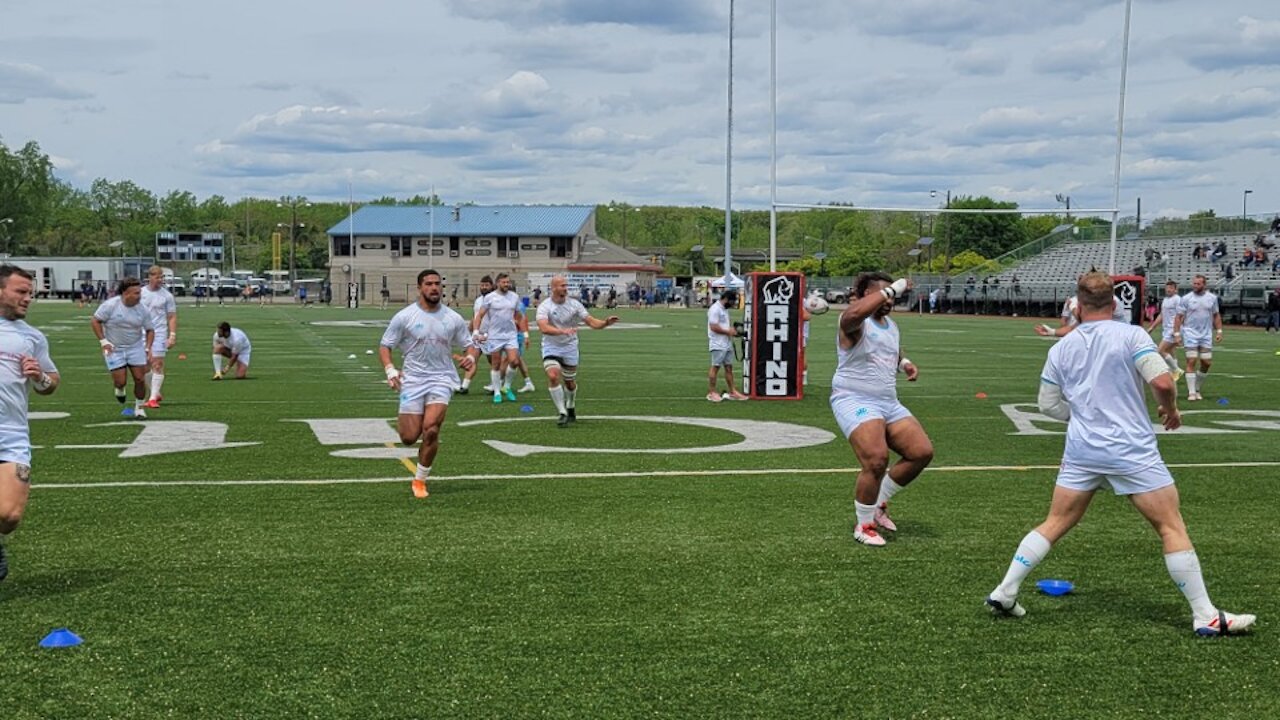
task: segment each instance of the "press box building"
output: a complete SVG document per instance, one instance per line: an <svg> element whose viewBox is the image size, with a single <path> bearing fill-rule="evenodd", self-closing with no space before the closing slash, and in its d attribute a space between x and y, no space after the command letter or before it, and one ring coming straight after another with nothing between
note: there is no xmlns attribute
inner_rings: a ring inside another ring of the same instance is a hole
<svg viewBox="0 0 1280 720"><path fill-rule="evenodd" d="M394 206L366 205L329 229L329 275L336 303L346 298L346 289L354 284L362 303L379 302L383 287L389 291L391 303L406 303L415 296L417 274L426 267L440 271L445 279L447 297L474 298L481 277L506 272L522 295L539 285L545 293L551 276L565 273L575 294L581 286L616 286L620 293L633 282L649 289L662 268L595 235L595 206Z"/></svg>

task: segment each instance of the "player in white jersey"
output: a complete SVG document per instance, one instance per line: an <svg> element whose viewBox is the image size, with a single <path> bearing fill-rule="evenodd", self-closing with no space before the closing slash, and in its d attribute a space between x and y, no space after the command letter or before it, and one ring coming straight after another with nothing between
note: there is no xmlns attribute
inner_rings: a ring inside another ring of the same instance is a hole
<svg viewBox="0 0 1280 720"><path fill-rule="evenodd" d="M1047 554L1052 546L1081 520L1096 490L1107 484L1116 494L1126 495L1161 537L1167 570L1193 611L1193 630L1199 635L1219 635L1246 630L1256 619L1251 615L1235 615L1218 610L1207 596L1200 565L1180 512L1177 488L1160 455L1143 394L1143 381L1151 386L1165 430L1175 430L1182 424L1176 402L1176 387L1148 334L1142 328L1110 321L1115 303L1111 277L1094 272L1081 277L1078 289L1082 326L1051 349L1041 377L1038 407L1046 415L1068 423L1066 444L1047 519L1024 537L1002 582L985 601L996 615L1020 617L1026 612L1016 600L1020 584Z"/></svg>
<svg viewBox="0 0 1280 720"><path fill-rule="evenodd" d="M509 371L518 361L517 336L517 327L520 310L520 296L512 290L509 276L504 272L497 276L497 289L484 296L472 324L481 326L487 320L487 330L479 330L484 342L483 350L489 356L491 364L490 371L494 405L501 403L504 396L509 401L515 402L516 397L510 386Z"/></svg>
<svg viewBox="0 0 1280 720"><path fill-rule="evenodd" d="M1182 342L1186 358L1186 377L1189 401L1203 400L1202 391L1206 377L1212 363L1212 352L1214 343L1223 341L1223 332L1218 297L1206 289L1207 281L1205 275L1195 275L1192 281L1192 291L1182 297L1174 328L1174 337Z"/></svg>
<svg viewBox="0 0 1280 720"><path fill-rule="evenodd" d="M902 354L898 327L889 317L896 298L910 287L907 279L894 280L883 272L862 273L855 282L854 298L839 319L837 342L837 367L832 380L831 407L843 435L848 440L860 464L855 491L856 522L854 539L871 547L886 545L878 529L893 531L897 528L887 513L888 501L918 476L933 459L933 445L921 425L898 399L896 391L896 373L903 372L909 382L918 379L918 368ZM890 449L901 457L891 468L888 463Z"/></svg>
<svg viewBox="0 0 1280 720"><path fill-rule="evenodd" d="M212 357L214 372L213 380L218 381L223 379L225 373L235 369L234 379L244 379L251 363L252 346L249 338L241 329L232 327L229 323L224 321L218 325L212 339L213 350ZM224 369L224 358L228 360Z"/></svg>
<svg viewBox="0 0 1280 720"><path fill-rule="evenodd" d="M176 341L176 302L171 292L164 286L163 271L161 267L153 265L148 269L148 282L141 290L141 302L151 315L155 334L151 349L150 369L146 377L150 386L149 397L145 404L146 408L158 408L162 397L161 392L165 374L165 357L169 348L173 347Z"/></svg>
<svg viewBox="0 0 1280 720"><path fill-rule="evenodd" d="M454 362L458 361L465 370L474 365L480 351L474 344L469 324L456 312L442 303L442 276L434 270L423 270L418 276L419 299L394 315L380 342L379 353L390 387L399 391L398 432L402 442L409 446L421 439L415 476L411 484L415 497L425 498L429 495L427 483L439 446L439 436L452 394L459 381ZM400 349L403 370L397 370L392 359L392 348ZM465 356L455 356L451 350L455 347L464 348Z"/></svg>
<svg viewBox="0 0 1280 720"><path fill-rule="evenodd" d="M618 322L618 316L610 316L603 320L591 316L581 302L568 296L568 285L565 276L557 275L551 279L549 296L537 307L536 322L541 334L541 351L543 366L548 378L549 392L558 413L558 427L565 427L576 420L577 371L579 366L579 343L577 330L583 323L594 329L604 329Z"/></svg>
<svg viewBox="0 0 1280 720"><path fill-rule="evenodd" d="M533 383L526 363L524 359L524 355L530 343L530 328L527 313L528 306L527 298L522 298L517 323L517 349L518 355L515 370L519 371L524 379L523 386L516 392L523 393L530 392L536 389ZM514 370L508 369L508 384L510 384L510 379L514 377Z"/></svg>
<svg viewBox="0 0 1280 720"><path fill-rule="evenodd" d="M1060 315L1060 325L1057 329L1044 324L1036 325L1034 329L1037 334L1044 336L1063 337L1075 329L1080 324L1077 297L1073 295L1064 302ZM1113 320L1124 323L1130 323L1130 315L1117 305L1113 312Z"/></svg>
<svg viewBox="0 0 1280 720"><path fill-rule="evenodd" d="M478 338L487 335L487 321L483 326L476 322L484 297L493 290L493 280L488 274L480 279L480 292L473 305L473 313L469 328ZM464 375L457 391L460 394L468 394L470 385L478 369L479 363L473 363L470 367L464 370ZM490 392L493 387L486 387Z"/></svg>
<svg viewBox="0 0 1280 720"><path fill-rule="evenodd" d="M708 388L707 401L719 402L723 399L747 400L748 396L738 390L735 385L733 373L734 351L732 341L738 334L730 319L728 308L737 304L737 292L727 288L721 295L719 300L709 306L707 314L707 332L710 355L710 365L708 373ZM728 390L722 397L718 390L718 371L723 368Z"/></svg>
<svg viewBox="0 0 1280 720"><path fill-rule="evenodd" d="M47 395L56 390L60 379L57 369L50 357L47 339L41 332L27 324L25 320L33 295L33 274L14 265L2 264L0 268L0 581L8 575L8 564L3 544L20 523L29 497L31 468L31 449L28 418L28 383L38 394Z"/></svg>
<svg viewBox="0 0 1280 720"><path fill-rule="evenodd" d="M1179 342L1174 333L1177 316L1181 309L1181 299L1178 294L1178 287L1176 281L1170 280L1165 283L1165 291L1166 295L1159 306L1147 329L1148 335L1156 326L1157 322L1161 322L1162 328L1161 340L1158 346L1158 352L1168 365L1172 378L1175 383L1182 377L1183 372L1179 366L1175 354Z"/></svg>
<svg viewBox="0 0 1280 720"><path fill-rule="evenodd" d="M127 417L146 418L145 403L145 373L150 364L151 350L156 336L152 316L141 303L141 286L137 278L124 278L118 283L116 295L101 304L91 318L91 327L101 346L105 361L113 382L117 401L124 404L126 395L125 386L130 375L133 377L135 402L133 408L125 407L121 414Z"/></svg>

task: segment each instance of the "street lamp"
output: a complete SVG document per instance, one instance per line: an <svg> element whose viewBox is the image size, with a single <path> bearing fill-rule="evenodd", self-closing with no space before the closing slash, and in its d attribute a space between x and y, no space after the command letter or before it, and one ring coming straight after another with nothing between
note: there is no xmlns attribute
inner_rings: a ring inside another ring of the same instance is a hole
<svg viewBox="0 0 1280 720"><path fill-rule="evenodd" d="M1248 196L1254 191L1250 189L1245 189L1243 192L1242 221L1242 227L1247 223L1247 216L1248 218L1247 208Z"/></svg>
<svg viewBox="0 0 1280 720"><path fill-rule="evenodd" d="M291 214L291 220L288 225L290 245L289 256L289 274L291 286L296 280L296 268L295 264L296 246L296 229L305 228L305 224L297 223L297 211L299 206L309 208L313 205L304 198L292 196L287 196L275 205L279 208L289 207ZM277 227L285 227L286 223L277 223Z"/></svg>
<svg viewBox="0 0 1280 720"><path fill-rule="evenodd" d="M609 212L622 211L622 245L625 249L627 246L627 226L628 214L627 210L638 213L640 212L640 208L621 206L609 206Z"/></svg>
<svg viewBox="0 0 1280 720"><path fill-rule="evenodd" d="M1070 215L1071 203L1071 196L1059 193L1054 196L1058 203L1065 204L1066 212L1066 220L1069 224L1071 221Z"/></svg>

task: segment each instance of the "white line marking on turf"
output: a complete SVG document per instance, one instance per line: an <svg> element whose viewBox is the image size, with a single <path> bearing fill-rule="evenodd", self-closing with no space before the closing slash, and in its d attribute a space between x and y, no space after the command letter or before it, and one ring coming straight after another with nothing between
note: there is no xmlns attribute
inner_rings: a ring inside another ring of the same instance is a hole
<svg viewBox="0 0 1280 720"><path fill-rule="evenodd" d="M499 480L613 479L660 477L724 477L728 474L737 475L794 475L855 474L855 467L813 468L706 470L635 471L596 473L487 474L483 475L432 476L431 481ZM400 483L408 479L403 476L374 478L287 479L142 481L122 481L71 483L33 483L33 489L72 489L201 486L320 485L347 485ZM1058 470L1059 465L964 465L926 468L926 472L954 473L1014 471ZM1248 461L1219 463L1171 463L1166 467L1182 469L1280 467L1280 462Z"/></svg>

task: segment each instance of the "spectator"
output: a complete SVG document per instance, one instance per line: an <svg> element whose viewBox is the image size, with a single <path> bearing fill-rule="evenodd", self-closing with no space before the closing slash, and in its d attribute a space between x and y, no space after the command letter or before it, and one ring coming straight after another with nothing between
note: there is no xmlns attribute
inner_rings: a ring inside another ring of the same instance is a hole
<svg viewBox="0 0 1280 720"><path fill-rule="evenodd" d="M599 303L600 291L598 286L592 287L591 298L591 307L598 307Z"/></svg>
<svg viewBox="0 0 1280 720"><path fill-rule="evenodd" d="M1246 247L1244 251L1242 264L1242 268L1248 268L1254 263L1254 253L1252 248Z"/></svg>
<svg viewBox="0 0 1280 720"><path fill-rule="evenodd" d="M1259 247L1266 249L1273 249L1275 246L1275 235L1259 235L1255 243Z"/></svg>
<svg viewBox="0 0 1280 720"><path fill-rule="evenodd" d="M1216 262L1228 254L1228 249L1225 241L1220 241L1214 248L1210 257L1211 261Z"/></svg>
<svg viewBox="0 0 1280 720"><path fill-rule="evenodd" d="M322 302L326 305L330 305L332 300L332 289L330 281L326 279L322 284Z"/></svg>
<svg viewBox="0 0 1280 720"><path fill-rule="evenodd" d="M1267 301L1268 317L1267 332L1271 332L1273 328L1280 333L1280 287L1277 287L1269 296Z"/></svg>
<svg viewBox="0 0 1280 720"><path fill-rule="evenodd" d="M1021 294L1022 290L1020 285L1020 281L1017 275L1013 274L1011 278L1012 285L1014 294Z"/></svg>
<svg viewBox="0 0 1280 720"><path fill-rule="evenodd" d="M307 289L305 285L299 285L297 289L297 297L299 304L305 307L307 303Z"/></svg>
<svg viewBox="0 0 1280 720"><path fill-rule="evenodd" d="M1274 262L1272 266L1272 272L1280 272L1280 256Z"/></svg>
<svg viewBox="0 0 1280 720"><path fill-rule="evenodd" d="M617 291L615 286L611 285L607 297L607 307L611 309L617 307Z"/></svg>
<svg viewBox="0 0 1280 720"><path fill-rule="evenodd" d="M536 286L533 291L533 301L535 305L540 304L541 301L542 291L540 286Z"/></svg>
<svg viewBox="0 0 1280 720"><path fill-rule="evenodd" d="M1233 264L1228 262L1223 266L1222 271L1223 277L1228 281L1233 280L1235 276Z"/></svg>
<svg viewBox="0 0 1280 720"><path fill-rule="evenodd" d="M1204 259L1204 248L1201 244L1197 243L1193 248L1192 255L1193 260L1200 260Z"/></svg>
<svg viewBox="0 0 1280 720"><path fill-rule="evenodd" d="M1262 249L1257 249L1254 254L1254 262L1257 267L1264 267L1269 261L1266 251Z"/></svg>
<svg viewBox="0 0 1280 720"><path fill-rule="evenodd" d="M1270 228L1271 233L1280 233L1280 215L1277 215L1271 223Z"/></svg>

